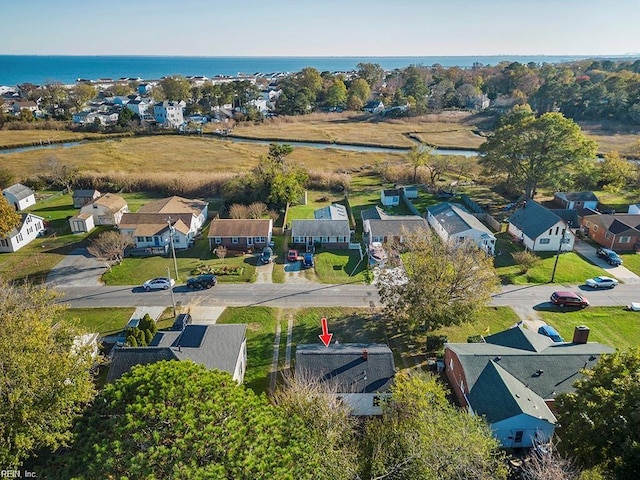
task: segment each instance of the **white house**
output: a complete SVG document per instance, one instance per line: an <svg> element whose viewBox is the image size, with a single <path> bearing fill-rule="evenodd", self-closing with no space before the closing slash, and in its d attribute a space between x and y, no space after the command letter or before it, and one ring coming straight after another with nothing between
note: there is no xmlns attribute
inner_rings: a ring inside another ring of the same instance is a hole
<svg viewBox="0 0 640 480"><path fill-rule="evenodd" d="M517 241L521 241L527 249L535 252L542 251L558 251L562 245L562 251L572 251L575 240L575 235L571 228L578 228L579 224L574 210L550 210L532 200L528 200L523 206L507 219L508 225L508 231Z"/></svg>
<svg viewBox="0 0 640 480"><path fill-rule="evenodd" d="M138 115L141 119L145 118L145 114L146 115L150 105L150 102L145 99L139 98L128 101L125 105L125 108L129 109L129 110Z"/></svg>
<svg viewBox="0 0 640 480"><path fill-rule="evenodd" d="M350 406L353 415L362 416L381 415L384 402L390 395L389 390L393 382L395 374L395 366L392 352L387 345L379 344L339 344L335 342L326 347L322 344L298 344L296 348L295 377L302 381L313 378L326 382L335 389L335 396Z"/></svg>
<svg viewBox="0 0 640 480"><path fill-rule="evenodd" d="M382 101L378 100L373 100L368 102L364 105L363 110L370 113L380 113L384 111L385 107Z"/></svg>
<svg viewBox="0 0 640 480"><path fill-rule="evenodd" d="M177 128L184 123L183 110L184 106L183 102L163 101L153 105L154 118L157 123L167 128Z"/></svg>
<svg viewBox="0 0 640 480"><path fill-rule="evenodd" d="M633 214L640 215L640 203L636 203L638 204L630 205L628 208L628 214Z"/></svg>
<svg viewBox="0 0 640 480"><path fill-rule="evenodd" d="M91 214L94 218L95 225L119 225L123 215L129 211L127 202L120 195L107 193L81 208L80 212L86 214Z"/></svg>
<svg viewBox="0 0 640 480"><path fill-rule="evenodd" d="M443 202L427 208L427 221L444 242L450 241L459 242L469 239L489 254L493 255L495 248L496 239L492 232L473 215L450 203Z"/></svg>
<svg viewBox="0 0 640 480"><path fill-rule="evenodd" d="M2 193L9 204L13 205L16 211L21 211L36 203L35 194L29 187L18 183L4 189Z"/></svg>
<svg viewBox="0 0 640 480"><path fill-rule="evenodd" d="M70 228L72 233L87 233L95 228L94 216L90 213L79 213L78 215L74 216L69 219Z"/></svg>
<svg viewBox="0 0 640 480"><path fill-rule="evenodd" d="M21 224L17 227L11 230L8 235L3 238L0 238L0 252L14 252L28 244L36 238L41 232L45 230L44 222L44 218L28 213L30 214L23 214Z"/></svg>
<svg viewBox="0 0 640 480"><path fill-rule="evenodd" d="M395 206L399 205L401 193L400 189L383 189L381 192L381 201L382 205L387 206Z"/></svg>
<svg viewBox="0 0 640 480"><path fill-rule="evenodd" d="M590 191L583 191L579 192L558 192L554 193L554 202L558 203L562 208L569 209L584 209L586 208L594 210L597 208L599 201L596 195Z"/></svg>

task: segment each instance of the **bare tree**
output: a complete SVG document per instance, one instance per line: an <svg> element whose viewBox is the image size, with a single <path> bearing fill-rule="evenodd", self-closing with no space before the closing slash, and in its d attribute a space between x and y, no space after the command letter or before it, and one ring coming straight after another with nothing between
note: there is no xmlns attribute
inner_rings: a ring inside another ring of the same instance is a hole
<svg viewBox="0 0 640 480"><path fill-rule="evenodd" d="M449 169L451 165L450 158L445 155L431 155L427 161L426 165L429 169L429 173L430 181L431 185L435 185L436 181L439 180L441 175L445 173Z"/></svg>
<svg viewBox="0 0 640 480"><path fill-rule="evenodd" d="M232 204L229 210L229 216L233 219L243 219L248 218L249 214L248 206L240 204Z"/></svg>
<svg viewBox="0 0 640 480"><path fill-rule="evenodd" d="M274 224L277 221L280 216L280 213L276 210L270 210L266 213L268 213L269 218L273 220Z"/></svg>
<svg viewBox="0 0 640 480"><path fill-rule="evenodd" d="M579 478L579 472L570 461L560 456L552 442L545 451L537 450L533 450L526 458L522 470L521 478L524 480L574 480Z"/></svg>
<svg viewBox="0 0 640 480"><path fill-rule="evenodd" d="M214 251L217 257L223 261L227 254L227 247L221 245L217 247L216 248Z"/></svg>
<svg viewBox="0 0 640 480"><path fill-rule="evenodd" d="M248 217L252 219L258 219L263 217L267 212L267 207L264 203L260 202L255 202L250 204L247 208Z"/></svg>
<svg viewBox="0 0 640 480"><path fill-rule="evenodd" d="M55 156L48 156L46 159L42 169L45 174L49 176L54 183L64 188L66 192L71 193L71 189L79 175L79 170L77 167L61 163Z"/></svg>
<svg viewBox="0 0 640 480"><path fill-rule="evenodd" d="M124 257L124 252L126 248L134 244L133 239L130 235L124 235L116 231L108 231L101 234L93 240L87 249L90 254L107 262L110 269L111 267L111 262L115 262L116 265L120 264Z"/></svg>

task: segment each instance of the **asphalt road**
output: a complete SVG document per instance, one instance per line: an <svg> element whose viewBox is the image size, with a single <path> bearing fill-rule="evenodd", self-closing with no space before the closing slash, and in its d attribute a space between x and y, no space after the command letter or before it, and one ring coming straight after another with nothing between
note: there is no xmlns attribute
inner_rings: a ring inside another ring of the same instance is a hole
<svg viewBox="0 0 640 480"><path fill-rule="evenodd" d="M182 305L207 306L265 306L289 308L300 307L342 306L349 307L381 307L380 299L374 286L354 284L331 285L321 284L290 284L220 284L210 290L192 291L182 286L173 288L174 301ZM638 285L622 284L611 290L594 290L585 286L555 285L545 285L505 286L502 292L493 296L491 305L539 309L550 308L549 298L552 292L559 290L571 290L583 293L593 306L625 306L633 301L640 302L640 289ZM57 286L56 289L62 293L59 303L67 303L71 308L90 307L115 307L172 305L171 291L158 291L146 292L139 287L129 286Z"/></svg>

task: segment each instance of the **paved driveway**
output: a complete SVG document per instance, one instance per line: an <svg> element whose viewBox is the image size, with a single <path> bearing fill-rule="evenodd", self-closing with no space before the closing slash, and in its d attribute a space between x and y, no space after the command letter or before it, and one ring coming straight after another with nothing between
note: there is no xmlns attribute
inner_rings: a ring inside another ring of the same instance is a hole
<svg viewBox="0 0 640 480"><path fill-rule="evenodd" d="M107 269L105 262L99 260L89 254L85 248L77 248L68 255L51 270L47 276L46 283L49 286L98 286L102 285L100 278Z"/></svg>
<svg viewBox="0 0 640 480"><path fill-rule="evenodd" d="M640 277L623 266L614 266L610 265L603 259L597 256L597 249L585 242L580 241L575 243L574 248L575 251L592 263L604 269L607 273L607 274L620 280L621 282L631 284L640 284Z"/></svg>

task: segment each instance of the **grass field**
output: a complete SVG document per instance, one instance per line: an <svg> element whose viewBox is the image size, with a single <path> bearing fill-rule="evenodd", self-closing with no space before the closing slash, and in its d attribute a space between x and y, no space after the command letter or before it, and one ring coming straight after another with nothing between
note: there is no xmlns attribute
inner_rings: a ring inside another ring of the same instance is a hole
<svg viewBox="0 0 640 480"><path fill-rule="evenodd" d="M257 393L267 392L269 385L269 375L272 361L273 345L277 323L282 314L280 310L264 307L228 307L217 320L217 324L242 323L247 324L247 369L245 375L245 384ZM284 328L286 339L286 322Z"/></svg>
<svg viewBox="0 0 640 480"><path fill-rule="evenodd" d="M353 143L410 148L416 144L408 135L412 135L429 144L442 147L477 148L484 142L484 138L476 133L473 125L466 122L471 115L450 112L446 115L437 116L433 115L423 118L385 120L367 115L348 112L342 114L330 113L326 114L320 113L302 116L278 118L256 125L245 123L236 125L233 134L258 138L304 141L309 140L323 142Z"/></svg>
<svg viewBox="0 0 640 480"><path fill-rule="evenodd" d="M354 250L330 250L322 251L315 256L315 272L318 280L322 283L332 284L353 283L361 283L365 281L366 263L367 259L360 261L360 255Z"/></svg>
<svg viewBox="0 0 640 480"><path fill-rule="evenodd" d="M219 283L238 282L251 282L254 277L257 257L253 255L243 255L233 256L229 254L225 259L218 259L209 251L207 239L201 239L196 241L194 246L189 249L176 251L176 259L178 267L179 277L177 284L184 283L188 277L193 276L191 271L199 265L203 264L213 267L242 267L242 273L238 275L218 275ZM140 285L150 278L167 276L166 268L170 268L171 277L175 277L174 263L172 257L158 256L151 257L135 257L125 258L120 265L113 266L110 272L106 272L103 276L103 281L108 285Z"/></svg>
<svg viewBox="0 0 640 480"><path fill-rule="evenodd" d="M598 342L623 350L640 345L640 312L627 311L620 307L590 307L586 309L575 311L539 311L538 313L544 321L555 327L566 341L572 341L574 328L578 325L587 325L590 329L589 341Z"/></svg>
<svg viewBox="0 0 640 480"><path fill-rule="evenodd" d="M103 134L79 132L75 132L63 130L10 130L4 129L0 131L0 147L8 147L29 144L46 144L51 141L77 141L85 139L95 139L106 138L107 136Z"/></svg>
<svg viewBox="0 0 640 480"><path fill-rule="evenodd" d="M102 336L116 334L122 331L136 308L89 308L69 309L63 310L59 316L59 321L66 322L72 322L84 331L88 333L97 332Z"/></svg>
<svg viewBox="0 0 640 480"><path fill-rule="evenodd" d="M620 255L623 260L625 267L640 276L640 254L634 253L625 253Z"/></svg>

